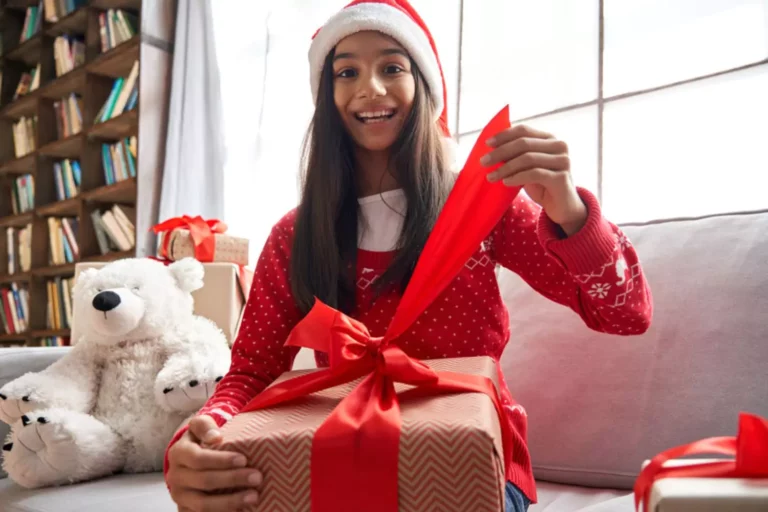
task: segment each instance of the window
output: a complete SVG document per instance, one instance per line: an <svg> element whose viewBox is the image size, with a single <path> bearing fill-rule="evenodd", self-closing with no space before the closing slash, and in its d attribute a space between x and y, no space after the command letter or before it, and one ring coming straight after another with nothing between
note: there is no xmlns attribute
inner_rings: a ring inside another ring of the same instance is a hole
<svg viewBox="0 0 768 512"><path fill-rule="evenodd" d="M524 122L554 134L569 143L574 181L598 194L609 220L623 222L768 208L768 153L764 150L768 126L768 0L649 0L638 3L624 0L410 0L434 34L448 87L449 124L459 143L459 159L464 160L484 124L507 103L514 122ZM257 255L272 225L298 201L299 148L312 112L306 57L311 35L329 16L347 4L348 0L240 0L234 9L229 2L212 2L221 75L228 159L226 165L227 220L232 230L251 238L253 255Z"/></svg>

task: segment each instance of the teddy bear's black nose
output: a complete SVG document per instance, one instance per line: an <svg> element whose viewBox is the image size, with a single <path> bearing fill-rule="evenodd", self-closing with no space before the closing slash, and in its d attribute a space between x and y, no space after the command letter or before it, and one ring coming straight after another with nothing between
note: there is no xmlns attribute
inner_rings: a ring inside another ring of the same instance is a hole
<svg viewBox="0 0 768 512"><path fill-rule="evenodd" d="M106 312L111 310L117 307L121 303L120 297L117 293L110 291L104 291L97 294L93 299L92 304L94 308L100 311Z"/></svg>

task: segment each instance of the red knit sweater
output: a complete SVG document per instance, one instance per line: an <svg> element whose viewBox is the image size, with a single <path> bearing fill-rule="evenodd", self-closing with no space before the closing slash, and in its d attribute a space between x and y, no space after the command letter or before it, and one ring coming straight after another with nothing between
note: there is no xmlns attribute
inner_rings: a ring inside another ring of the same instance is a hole
<svg viewBox="0 0 768 512"><path fill-rule="evenodd" d="M586 225L571 238L564 238L559 228L525 194L520 194L499 223L448 288L421 316L407 333L399 338L399 346L414 358L427 359L487 355L499 360L510 336L509 317L497 286L496 265L500 265L518 274L536 291L576 312L590 328L602 332L624 335L640 334L648 328L652 313L651 296L634 250L622 231L602 217L598 201L588 192L579 188L579 193L590 211ZM282 373L290 369L298 350L282 346L290 331L301 318L292 298L289 281L289 268L295 211L285 216L272 230L258 262L240 330L233 348L231 368L200 413L212 416L220 426L239 412L241 408ZM356 308L352 316L365 324L373 336L383 336L400 299L393 293L374 297L372 284L386 269L394 254L359 250ZM527 421L524 407L514 402L499 369L507 421L511 422L515 434L512 449L505 455L507 479L517 485L532 501L536 501L535 483L526 442ZM319 366L327 366L325 354L318 353L315 358Z"/></svg>

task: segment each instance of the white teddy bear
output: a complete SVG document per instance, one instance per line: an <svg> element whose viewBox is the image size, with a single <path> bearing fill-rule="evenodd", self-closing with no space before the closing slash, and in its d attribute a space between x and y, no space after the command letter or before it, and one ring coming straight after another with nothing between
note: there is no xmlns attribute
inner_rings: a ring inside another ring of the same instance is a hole
<svg viewBox="0 0 768 512"><path fill-rule="evenodd" d="M153 259L130 259L117 260L99 269L87 269L80 274L73 289L74 320L81 334L71 351L44 371L26 374L0 388L0 419L13 427L4 447L4 468L12 480L25 487L32 488L83 481L118 472L148 472L162 469L165 448L181 423L202 406L229 368L231 355L224 333L211 321L193 314L193 291L202 287L203 265L190 257L167 265Z"/></svg>

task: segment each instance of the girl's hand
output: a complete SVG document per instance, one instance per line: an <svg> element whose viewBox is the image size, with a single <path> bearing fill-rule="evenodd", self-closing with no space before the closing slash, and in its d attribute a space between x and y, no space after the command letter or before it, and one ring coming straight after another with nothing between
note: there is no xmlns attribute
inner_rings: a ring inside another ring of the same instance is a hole
<svg viewBox="0 0 768 512"><path fill-rule="evenodd" d="M166 478L172 498L178 506L180 512L207 512L236 510L257 502L258 494L254 489L261 485L262 477L261 472L245 467L247 462L245 456L234 452L226 452L203 448L200 442L214 443L220 440L221 436L213 419L206 416L195 416L189 423L190 428L169 450L169 466Z"/></svg>
<svg viewBox="0 0 768 512"><path fill-rule="evenodd" d="M529 197L543 208L549 218L560 226L568 236L575 234L586 222L588 214L587 209L578 194L572 180L567 145L550 134L522 125L517 125L500 133L486 142L493 150L481 159L481 165L488 166L503 162L502 166L488 175L488 181L495 182L501 179L506 186L522 186Z"/></svg>

